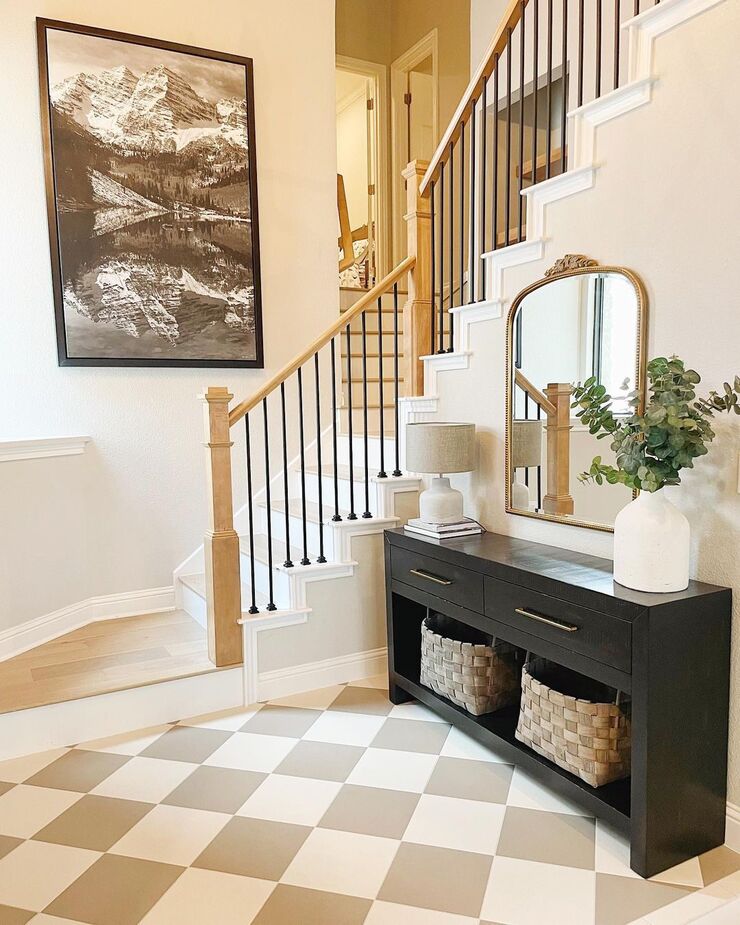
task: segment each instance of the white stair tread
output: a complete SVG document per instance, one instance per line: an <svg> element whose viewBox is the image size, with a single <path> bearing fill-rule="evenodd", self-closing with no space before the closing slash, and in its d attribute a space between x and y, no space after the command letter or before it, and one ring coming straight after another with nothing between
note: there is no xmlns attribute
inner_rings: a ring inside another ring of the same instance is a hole
<svg viewBox="0 0 740 925"><path fill-rule="evenodd" d="M319 512L319 507L318 503L306 500L306 521L316 524L320 523ZM289 500L289 509L290 515L298 518L302 518L302 507L300 498L294 498ZM326 524L331 518L334 513L333 503L329 503L328 499L324 497L323 512L323 520ZM283 499L273 500L271 502L271 510L283 513L285 512L285 502ZM262 500L256 505L264 510L267 506L266 501ZM342 518L346 517L348 511L340 509L339 513Z"/></svg>
<svg viewBox="0 0 740 925"><path fill-rule="evenodd" d="M254 537L254 553L255 559L263 564L268 565L268 539L266 534L256 533ZM272 537L272 557L273 567L283 565L287 557L287 546L283 541ZM297 568L303 556L303 550L300 545L296 545L294 536L292 537L291 548L291 560ZM249 539L248 535L240 535L240 552L248 557L250 553ZM312 564L322 565L314 561L319 553L309 547L308 556Z"/></svg>
<svg viewBox="0 0 740 925"><path fill-rule="evenodd" d="M181 576L179 581L205 600L206 594L206 579L204 573L185 576ZM248 584L242 583L241 587L242 603L251 601L251 590ZM266 606L268 602L268 596L258 591L255 595L255 603L260 608Z"/></svg>
<svg viewBox="0 0 740 925"><path fill-rule="evenodd" d="M337 465L337 478L341 481L351 481L364 483L365 475L364 467L355 466L352 471L347 465ZM321 471L323 476L333 478L334 472L333 464L323 464ZM371 481L377 477L379 466L370 464L368 471L368 476ZM306 465L306 472L312 475L318 475L319 472L318 465L314 464ZM386 471L390 468L392 471L393 466L386 459ZM362 452L358 453L354 453L355 457L362 457ZM355 433L354 437L363 436ZM351 471L354 473L352 477Z"/></svg>

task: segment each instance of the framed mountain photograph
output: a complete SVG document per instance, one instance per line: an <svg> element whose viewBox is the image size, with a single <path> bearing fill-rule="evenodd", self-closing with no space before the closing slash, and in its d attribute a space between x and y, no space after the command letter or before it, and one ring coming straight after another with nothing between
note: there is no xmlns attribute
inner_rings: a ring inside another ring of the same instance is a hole
<svg viewBox="0 0 740 925"><path fill-rule="evenodd" d="M263 367L252 60L248 58L62 22L37 19L37 30L47 195L59 365Z"/></svg>

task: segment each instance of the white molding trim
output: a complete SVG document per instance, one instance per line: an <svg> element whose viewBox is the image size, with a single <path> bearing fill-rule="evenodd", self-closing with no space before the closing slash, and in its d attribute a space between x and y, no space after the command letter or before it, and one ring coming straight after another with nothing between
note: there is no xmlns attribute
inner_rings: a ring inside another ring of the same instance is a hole
<svg viewBox="0 0 740 925"><path fill-rule="evenodd" d="M0 633L0 662L81 627L97 621L173 610L175 606L174 587L166 587L93 597L7 629Z"/></svg>
<svg viewBox="0 0 740 925"><path fill-rule="evenodd" d="M0 761L54 748L63 748L79 743L168 723L174 723L195 713L203 714L245 705L242 666L206 673L48 705L0 714Z"/></svg>
<svg viewBox="0 0 740 925"><path fill-rule="evenodd" d="M547 205L591 188L594 186L596 168L590 163L586 166L578 167L522 190L521 195L527 198L527 233L532 233L532 238L545 240L546 232L545 214Z"/></svg>
<svg viewBox="0 0 740 925"><path fill-rule="evenodd" d="M387 648L380 648L261 673L258 681L259 700L270 700L331 686L359 680L383 673L387 667Z"/></svg>
<svg viewBox="0 0 740 925"><path fill-rule="evenodd" d="M635 79L604 95L569 112L568 117L573 120L574 170L592 167L595 160L596 128L633 110L650 102L652 94L652 88L657 78L646 75Z"/></svg>
<svg viewBox="0 0 740 925"><path fill-rule="evenodd" d="M725 844L734 851L740 852L740 806L728 801L727 806L726 827Z"/></svg>
<svg viewBox="0 0 740 925"><path fill-rule="evenodd" d="M503 286L503 274L505 269L542 259L544 252L544 239L540 238L526 239L524 241L482 254L491 270L489 295L490 300L502 300L506 298Z"/></svg>
<svg viewBox="0 0 740 925"><path fill-rule="evenodd" d="M88 436L67 436L66 437L34 438L15 440L6 440L0 441L0 462L6 462L30 459L77 455L84 453L86 446L92 439Z"/></svg>
<svg viewBox="0 0 740 925"><path fill-rule="evenodd" d="M469 358L472 351L455 351L439 354L426 355L419 358L424 362L424 378L425 394L436 395L438 391L437 386L437 377L439 372L449 370L467 369L469 365Z"/></svg>

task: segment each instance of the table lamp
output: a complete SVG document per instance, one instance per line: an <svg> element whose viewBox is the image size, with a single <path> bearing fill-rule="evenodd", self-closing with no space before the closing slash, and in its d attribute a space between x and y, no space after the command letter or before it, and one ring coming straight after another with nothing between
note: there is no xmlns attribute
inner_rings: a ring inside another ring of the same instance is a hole
<svg viewBox="0 0 740 925"><path fill-rule="evenodd" d="M436 473L429 488L420 494L419 505L420 515L418 520L433 524L452 524L463 520L463 497L461 492L452 488L445 473L467 472L475 469L475 425L467 423L424 422L408 424L406 430L406 467L409 471L423 473Z"/></svg>

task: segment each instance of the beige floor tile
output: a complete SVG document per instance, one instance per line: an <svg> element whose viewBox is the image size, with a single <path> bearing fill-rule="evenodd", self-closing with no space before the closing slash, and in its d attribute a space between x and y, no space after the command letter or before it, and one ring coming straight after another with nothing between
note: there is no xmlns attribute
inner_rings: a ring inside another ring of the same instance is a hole
<svg viewBox="0 0 740 925"><path fill-rule="evenodd" d="M210 923L221 925L246 925L252 921L275 887L275 882L189 867L142 920L142 925L204 925Z"/></svg>
<svg viewBox="0 0 740 925"><path fill-rule="evenodd" d="M413 814L420 796L415 793L346 784L342 788L320 822L320 827L381 837L401 839Z"/></svg>
<svg viewBox="0 0 740 925"><path fill-rule="evenodd" d="M404 841L490 855L496 853L506 809L504 805L423 794L405 832Z"/></svg>
<svg viewBox="0 0 740 925"><path fill-rule="evenodd" d="M493 762L484 762L471 759L460 759L440 757L428 782L425 792L430 794L474 800L484 802L506 803L514 766Z"/></svg>
<svg viewBox="0 0 740 925"><path fill-rule="evenodd" d="M331 804L342 786L339 782L277 775L271 775L260 785L239 810L237 815L309 826L316 826Z"/></svg>
<svg viewBox="0 0 740 925"><path fill-rule="evenodd" d="M153 804L90 795L86 795L33 836L35 840L97 851L107 851L152 809Z"/></svg>
<svg viewBox="0 0 740 925"><path fill-rule="evenodd" d="M22 785L18 785L0 797L0 834L29 838L51 821L61 814L81 798L81 794L66 790L60 790Z"/></svg>
<svg viewBox="0 0 740 925"><path fill-rule="evenodd" d="M381 674L351 682L346 686L366 688L372 688L388 692L388 672Z"/></svg>
<svg viewBox="0 0 740 925"><path fill-rule="evenodd" d="M654 911L659 909L688 895L690 891L686 889L640 879L624 878L599 873L596 878L596 920L599 925L625 925L640 917L651 918Z"/></svg>
<svg viewBox="0 0 740 925"><path fill-rule="evenodd" d="M344 712L378 715L387 715L393 706L390 702L386 691L373 688L349 687L344 687L330 706L329 710L340 710Z"/></svg>
<svg viewBox="0 0 740 925"><path fill-rule="evenodd" d="M415 752L438 755L440 752L449 733L449 727L444 724L421 721L388 718L372 742L372 747Z"/></svg>
<svg viewBox="0 0 740 925"><path fill-rule="evenodd" d="M703 917L718 910L727 905L728 901L727 897L710 893L710 890L697 891L649 913L643 918L651 925L692 925L699 922ZM711 920L701 924L703 925L712 925ZM740 920L739 916L732 924Z"/></svg>
<svg viewBox="0 0 740 925"><path fill-rule="evenodd" d="M179 806L216 812L234 814L266 778L264 773L216 767L201 766L194 771L162 801L166 805Z"/></svg>
<svg viewBox="0 0 740 925"><path fill-rule="evenodd" d="M405 843L400 846L377 898L387 902L413 906L475 918L479 915L491 866L491 858L480 854Z"/></svg>
<svg viewBox="0 0 740 925"><path fill-rule="evenodd" d="M700 856L699 859L704 885L708 886L714 882L740 870L740 855L724 845L719 847Z"/></svg>
<svg viewBox="0 0 740 925"><path fill-rule="evenodd" d="M21 844L23 840L22 838L13 837L2 835L0 835L0 859L3 858Z"/></svg>
<svg viewBox="0 0 740 925"><path fill-rule="evenodd" d="M561 797L549 788L538 781L520 768L516 766L512 779L507 801L508 805L529 809L560 813L569 813L582 816L583 810L566 799Z"/></svg>
<svg viewBox="0 0 740 925"><path fill-rule="evenodd" d="M49 914L66 919L78 920L93 925L136 925L182 873L183 868L139 859L105 854L44 910Z"/></svg>
<svg viewBox="0 0 740 925"><path fill-rule="evenodd" d="M339 711L325 711L313 724L303 737L307 741L314 741L359 746L368 746L377 735L385 720L383 716L346 713Z"/></svg>
<svg viewBox="0 0 740 925"><path fill-rule="evenodd" d="M699 857L694 857L654 876L650 879L654 882L666 883L670 885L685 886L697 889L703 888L704 884Z"/></svg>
<svg viewBox="0 0 740 925"><path fill-rule="evenodd" d="M85 750L91 750L131 756L137 755L156 740L165 732L171 728L171 724L162 724L141 730L124 733L80 744L77 748Z"/></svg>
<svg viewBox="0 0 740 925"><path fill-rule="evenodd" d="M360 747L317 742L299 741L275 770L277 774L342 782L345 781L363 755L364 749Z"/></svg>
<svg viewBox="0 0 740 925"><path fill-rule="evenodd" d="M484 919L509 925L543 925L543 920L549 925L597 925L607 925L594 917L596 873L591 871L497 856L494 860L481 914Z"/></svg>
<svg viewBox="0 0 740 925"><path fill-rule="evenodd" d="M279 883L254 920L253 925L313 925L361 925L365 920L370 904L369 900L353 896L345 896L296 887Z"/></svg>
<svg viewBox="0 0 740 925"><path fill-rule="evenodd" d="M0 761L0 782L22 783L66 753L68 748L60 748L52 750L33 754L3 761Z"/></svg>
<svg viewBox="0 0 740 925"><path fill-rule="evenodd" d="M375 901L363 925L478 925L479 919L443 912L437 912L427 909L422 909L405 905L380 901Z"/></svg>
<svg viewBox="0 0 740 925"><path fill-rule="evenodd" d="M301 738L321 715L321 711L301 708L281 706L272 704L265 704L261 710L248 719L241 727L241 731L256 734Z"/></svg>
<svg viewBox="0 0 740 925"><path fill-rule="evenodd" d="M195 861L193 867L224 872L260 879L278 881L311 831L309 827L234 816Z"/></svg>
<svg viewBox="0 0 740 925"><path fill-rule="evenodd" d="M198 767L199 765L185 762L141 757L134 757L93 789L92 793L103 796L154 803L161 801Z"/></svg>
<svg viewBox="0 0 740 925"><path fill-rule="evenodd" d="M458 728L453 726L450 730L440 754L444 756L462 759L472 759L486 761L496 761L508 763L504 756L498 753L492 748L484 746Z"/></svg>
<svg viewBox="0 0 740 925"><path fill-rule="evenodd" d="M306 840L281 878L282 883L329 892L358 896L370 899L375 898L399 847L397 840L324 829L315 829Z"/></svg>
<svg viewBox="0 0 740 925"><path fill-rule="evenodd" d="M394 705L389 714L389 718L409 720L416 720L441 723L450 726L443 718L422 704L415 702L409 702L401 704Z"/></svg>
<svg viewBox="0 0 740 925"><path fill-rule="evenodd" d="M589 870L595 870L595 824L593 818L566 814L546 813L509 806L506 810L497 852L501 856Z"/></svg>
<svg viewBox="0 0 740 925"><path fill-rule="evenodd" d="M6 782L0 781L0 797L5 793L13 788L15 784L11 782Z"/></svg>
<svg viewBox="0 0 740 925"><path fill-rule="evenodd" d="M29 778L25 783L35 786L86 793L93 789L120 767L131 759L127 756L92 751L72 750L64 754Z"/></svg>
<svg viewBox="0 0 740 925"><path fill-rule="evenodd" d="M362 755L347 779L348 783L394 790L402 790L419 793L423 792L431 776L437 760L436 756L418 753L368 748Z"/></svg>
<svg viewBox="0 0 740 925"><path fill-rule="evenodd" d="M345 687L342 685L336 685L309 692L300 693L277 699L269 702L275 705L290 706L321 710L327 709Z"/></svg>
<svg viewBox="0 0 740 925"><path fill-rule="evenodd" d="M56 916L52 916L45 913L40 913L31 920L33 925L86 925L88 924L66 918L63 919Z"/></svg>
<svg viewBox="0 0 740 925"><path fill-rule="evenodd" d="M597 872L626 877L638 878L640 876L630 868L630 847L628 837L617 831L600 819L596 819L595 866Z"/></svg>
<svg viewBox="0 0 740 925"><path fill-rule="evenodd" d="M261 709L262 705L258 704L250 707L244 707L210 713L187 719L181 720L178 725L229 731L238 731L252 717Z"/></svg>
<svg viewBox="0 0 740 925"><path fill-rule="evenodd" d="M99 857L98 853L86 850L31 841L26 841L0 860L0 904L38 911L44 910L47 905L90 867Z"/></svg>
<svg viewBox="0 0 740 925"><path fill-rule="evenodd" d="M230 817L224 814L171 806L160 805L155 807L124 835L111 849L111 853L182 866L189 866L225 826Z"/></svg>
<svg viewBox="0 0 740 925"><path fill-rule="evenodd" d="M198 764L204 761L230 738L233 733L223 730L194 727L176 726L166 732L152 743L141 753L144 757L161 758Z"/></svg>
<svg viewBox="0 0 740 925"><path fill-rule="evenodd" d="M0 922L3 925L24 925L35 917L35 913L32 911L0 905Z"/></svg>
<svg viewBox="0 0 740 925"><path fill-rule="evenodd" d="M236 732L206 759L205 765L260 772L272 772L297 743L299 739L272 735L264 735Z"/></svg>

